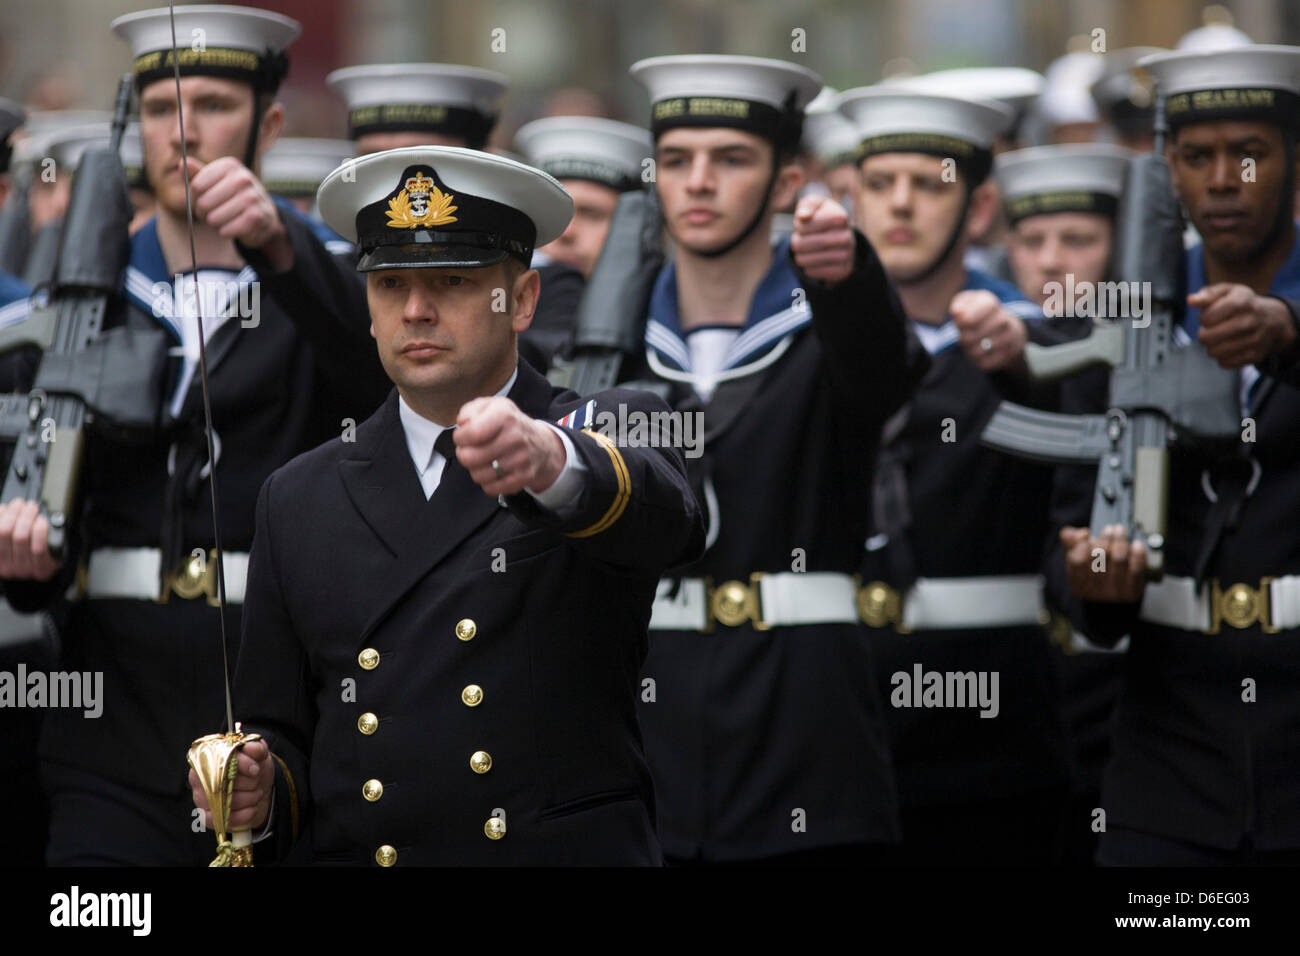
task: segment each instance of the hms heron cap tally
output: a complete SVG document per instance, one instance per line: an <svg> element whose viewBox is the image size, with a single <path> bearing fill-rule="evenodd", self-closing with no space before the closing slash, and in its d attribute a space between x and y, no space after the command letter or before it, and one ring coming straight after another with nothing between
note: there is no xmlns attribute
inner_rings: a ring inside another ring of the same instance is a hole
<svg viewBox="0 0 1300 956"><path fill-rule="evenodd" d="M1300 46L1253 45L1208 52L1167 52L1144 57L1137 64L1153 76L1165 101L1166 116L1171 127L1187 123L1231 119L1260 119L1295 128L1300 115Z"/></svg>
<svg viewBox="0 0 1300 956"><path fill-rule="evenodd" d="M557 238L567 226L573 211L572 199L559 183L545 172L500 156L460 147L418 146L382 151L347 161L327 177L316 196L320 217L338 234L358 246L358 271L398 268L475 267L500 263L508 254L529 266L533 249Z"/></svg>
<svg viewBox="0 0 1300 956"><path fill-rule="evenodd" d="M348 159L355 155L355 145L349 140L310 138L281 138L261 157L260 178L268 192L289 198L313 198L325 178Z"/></svg>
<svg viewBox="0 0 1300 956"><path fill-rule="evenodd" d="M354 139L374 132L429 132L462 137L472 146L483 146L495 124L502 99L508 87L508 77L490 70L460 65L434 63L355 65L332 71L325 80L344 100L348 108L350 137Z"/></svg>
<svg viewBox="0 0 1300 956"><path fill-rule="evenodd" d="M977 101L954 96L899 90L895 85L880 85L852 89L840 94L840 109L855 125L859 138L859 158L881 153L914 152L955 159L975 185L988 175L995 139L1009 129L1015 119L1011 108L1000 103Z"/></svg>
<svg viewBox="0 0 1300 956"><path fill-rule="evenodd" d="M780 60L745 56L715 55L678 55L646 58L631 65L629 74L646 88L651 102L651 131L656 139L669 129L684 127L726 127L744 130L765 137L783 148L797 149L801 134L803 111L823 87L821 77L810 69Z"/></svg>
<svg viewBox="0 0 1300 956"><path fill-rule="evenodd" d="M181 75L208 75L248 82L259 92L275 92L287 73L288 63L284 50L301 34L301 24L286 16L254 8L213 4L175 6L175 44ZM113 20L110 28L131 47L137 86L141 88L156 80L171 77L174 71L172 21L169 8L163 7L126 14Z"/></svg>
<svg viewBox="0 0 1300 956"><path fill-rule="evenodd" d="M580 116L554 116L530 122L519 129L515 137L516 146L532 165L559 179L580 179L598 183L619 191L640 188L644 161L653 156L653 142L648 130L608 119Z"/></svg>
<svg viewBox="0 0 1300 956"><path fill-rule="evenodd" d="M1010 220L1014 223L1030 216L1064 212L1083 212L1114 216L1123 191L1130 162L1136 154L1128 149L1107 144L1070 144L1027 148L1001 154L994 162L994 172Z"/></svg>

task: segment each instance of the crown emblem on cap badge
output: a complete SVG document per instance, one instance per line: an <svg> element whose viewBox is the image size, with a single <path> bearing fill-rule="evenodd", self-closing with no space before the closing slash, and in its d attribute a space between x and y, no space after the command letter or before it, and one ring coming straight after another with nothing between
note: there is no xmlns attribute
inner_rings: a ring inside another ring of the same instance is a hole
<svg viewBox="0 0 1300 956"><path fill-rule="evenodd" d="M387 214L390 228L411 229L429 227L456 222L458 218L450 214L459 208L451 204L455 198L452 194L442 192L428 176L418 172L404 182L404 188L393 199L389 200Z"/></svg>

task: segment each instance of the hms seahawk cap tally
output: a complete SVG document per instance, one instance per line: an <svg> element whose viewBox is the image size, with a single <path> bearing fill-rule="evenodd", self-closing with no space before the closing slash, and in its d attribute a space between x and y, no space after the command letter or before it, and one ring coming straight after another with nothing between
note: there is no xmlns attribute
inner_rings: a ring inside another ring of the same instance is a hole
<svg viewBox="0 0 1300 956"><path fill-rule="evenodd" d="M257 92L275 93L288 70L288 60L283 51L301 34L301 24L287 16L248 7L212 4L175 6L175 41L181 76L206 75L249 82ZM140 89L156 80L174 76L172 21L169 8L163 7L122 15L111 22L112 31L131 46L136 84Z"/></svg>
<svg viewBox="0 0 1300 956"><path fill-rule="evenodd" d="M515 145L531 164L558 179L579 179L594 182L621 192L641 188L641 176L645 160L653 156L653 142L648 130L608 119L580 116L553 116L530 122L519 129L515 137Z"/></svg>
<svg viewBox="0 0 1300 956"><path fill-rule="evenodd" d="M501 101L508 87L508 77L491 70L441 63L404 63L354 66L332 71L325 80L345 101L349 114L349 134L352 140L372 132L428 132L463 137L469 145L479 149L485 144L497 119Z"/></svg>
<svg viewBox="0 0 1300 956"><path fill-rule="evenodd" d="M1166 117L1171 128L1194 122L1241 119L1259 119L1294 129L1300 122L1300 46L1253 44L1236 48L1204 52L1174 52L1154 54L1141 59L1137 65L1152 75L1165 102Z"/></svg>
<svg viewBox="0 0 1300 956"><path fill-rule="evenodd" d="M992 164L992 151L995 140L1009 130L1015 119L1014 111L1007 105L942 94L899 90L896 86L882 84L848 90L840 94L839 109L855 124L859 137L859 159L882 153L914 152L954 159L972 187L986 179Z"/></svg>
<svg viewBox="0 0 1300 956"><path fill-rule="evenodd" d="M343 164L326 178L317 195L319 215L336 233L355 244L359 253L358 272L397 268L472 267L495 265L511 255L528 267L534 248L556 239L568 225L573 211L572 199L554 178L538 169L495 155L461 147L415 146L377 152Z"/></svg>
<svg viewBox="0 0 1300 956"><path fill-rule="evenodd" d="M780 60L743 56L717 55L678 55L649 58L633 63L628 73L647 89L651 103L651 132L657 140L666 130L682 127L727 127L749 131L772 141L778 149L796 151L802 135L803 111L824 86L821 77L810 69Z"/></svg>
<svg viewBox="0 0 1300 956"><path fill-rule="evenodd" d="M1010 220L1013 224L1031 216L1067 212L1091 213L1115 217L1131 160L1136 155L1133 151L1109 144L1071 144L1027 148L1001 154L995 159L994 172Z"/></svg>

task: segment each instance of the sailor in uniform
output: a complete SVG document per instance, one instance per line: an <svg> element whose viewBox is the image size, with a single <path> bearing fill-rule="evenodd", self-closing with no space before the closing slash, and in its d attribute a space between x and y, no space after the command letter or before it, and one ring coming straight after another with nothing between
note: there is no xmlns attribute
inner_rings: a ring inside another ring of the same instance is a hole
<svg viewBox="0 0 1300 956"><path fill-rule="evenodd" d="M1061 534L1070 589L1082 602L1083 629L1097 642L1131 634L1101 806L1106 818L1097 861L1109 865L1293 864L1300 861L1300 710L1293 690L1300 679L1300 534L1300 493L1300 349L1296 313L1300 290L1300 243L1291 211L1297 172L1295 143L1300 100L1300 47L1253 45L1228 50L1155 54L1139 62L1157 81L1171 129L1167 150L1175 192L1204 241L1187 251L1187 309L1174 335L1175 348L1199 343L1221 367L1238 371L1234 384L1242 415L1241 441L1224 453L1178 446L1171 451L1163 579L1145 582L1147 548L1113 527L1094 539L1085 527L1066 527ZM1093 547L1105 550L1105 571L1091 571ZM1085 486L1076 507L1086 516L1092 488Z"/></svg>
<svg viewBox="0 0 1300 956"><path fill-rule="evenodd" d="M337 438L273 472L261 491L234 704L245 728L266 737L242 751L231 824L258 828L258 852L277 860L310 824L314 861L358 865L659 865L662 857L654 828L654 796L637 729L635 703L651 604L660 573L700 552L705 524L685 474L682 451L662 441L624 441L605 416L668 414L662 402L643 392L613 389L584 398L552 386L517 355L514 338L530 321L539 291L531 253L563 232L574 206L558 182L539 170L484 152L453 147L406 147L368 155L328 177L318 197L325 222L357 245L379 354L397 388L349 442ZM493 289L508 288L508 310L495 308ZM195 778L195 805L207 808Z"/></svg>
<svg viewBox="0 0 1300 956"><path fill-rule="evenodd" d="M994 169L1011 227L1007 244L1008 258L1021 290L1033 301L1053 312L1072 311L1078 291L1110 279L1115 253L1115 218L1133 152L1107 144L1069 144L1016 150L995 158ZM1090 866L1098 843L1091 813L1099 805L1101 773L1109 754L1110 729L1128 638L1109 648L1094 644L1069 624L1068 612L1053 614L1053 655L1060 673L1062 704L1071 757L1071 788L1061 825L1062 863ZM1084 412L1088 395L1105 391L1110 369L1094 367L1062 382L1059 410L1066 413ZM1046 566L1049 603L1064 612L1071 606L1060 560ZM1096 470L1062 468L1057 477L1081 474L1090 488ZM1058 515L1053 507L1053 529L1080 516ZM1054 488L1054 502L1063 495Z"/></svg>
<svg viewBox="0 0 1300 956"><path fill-rule="evenodd" d="M280 292L265 253L283 227L294 250L309 249L323 264L333 263L308 221L286 205L276 204L248 174L279 128L280 110L273 97L287 65L283 50L299 32L296 21L249 8L200 6L175 10L177 36L205 30L206 50L182 48L180 69L189 156L181 157L169 9L128 14L113 25L134 53L145 165L160 206L157 217L131 237L123 304L106 321L162 337L157 401L162 428L128 442L91 432L81 474L83 503L61 565L48 552L49 523L32 502L12 501L0 507L0 577L14 609L66 608L61 669L103 674L102 716L92 720L68 708L48 711L41 742L42 781L52 800L50 864L196 864L210 859L211 837L200 832L185 784L184 752L192 740L220 725L224 705L212 519L202 393L197 365L199 331L183 175L190 174L213 420L227 599L227 632L238 636L257 489L268 474L295 455L341 433L380 404L384 393L363 362L370 339L363 317L331 309L306 315Z"/></svg>
<svg viewBox="0 0 1300 956"><path fill-rule="evenodd" d="M904 399L926 365L872 247L850 224L845 210L826 196L805 196L796 207L793 236L773 246L769 240L772 213L790 204L803 181L796 159L804 108L822 88L821 79L801 65L750 57L687 54L639 61L630 72L649 92L656 149L656 184L675 257L655 280L646 326L644 366L627 371L667 390L676 412L702 416L703 446L687 458L692 482L709 515L708 549L703 557L660 583L638 711L657 794L661 837L671 863L878 861L881 847L897 839L896 802L870 654L858 612L855 578L866 528L870 479L881 423Z"/></svg>
<svg viewBox="0 0 1300 956"><path fill-rule="evenodd" d="M1022 865L1051 863L1059 811L1067 783L1066 748L1046 623L1040 564L1047 540L1051 470L981 446L982 426L1004 397L1039 407L1053 408L1057 391L1029 383L1014 359L1028 339L1044 344L1065 340L1064 333L1046 327L1040 311L1013 286L964 265L967 235L982 231L998 200L988 183L994 141L1013 119L1003 105L882 85L841 93L841 109L855 122L861 141L857 218L875 247L933 364L908 404L887 425L873 493L873 517L863 570L880 693L885 700L900 794L903 838L898 862L907 865ZM932 686L952 687L961 700L932 695Z"/></svg>

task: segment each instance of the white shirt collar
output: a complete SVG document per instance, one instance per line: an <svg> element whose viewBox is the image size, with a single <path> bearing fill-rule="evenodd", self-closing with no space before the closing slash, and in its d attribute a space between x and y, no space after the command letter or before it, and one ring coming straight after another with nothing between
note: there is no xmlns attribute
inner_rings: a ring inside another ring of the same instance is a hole
<svg viewBox="0 0 1300 956"><path fill-rule="evenodd" d="M432 464L436 441L447 426L442 426L422 416L411 408L399 394L399 417L404 431L408 449L418 474L422 477ZM496 396L508 395L518 376L518 364L507 383L497 392Z"/></svg>

